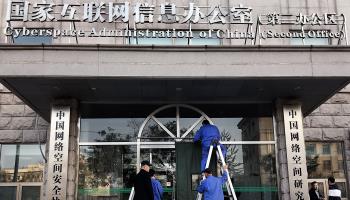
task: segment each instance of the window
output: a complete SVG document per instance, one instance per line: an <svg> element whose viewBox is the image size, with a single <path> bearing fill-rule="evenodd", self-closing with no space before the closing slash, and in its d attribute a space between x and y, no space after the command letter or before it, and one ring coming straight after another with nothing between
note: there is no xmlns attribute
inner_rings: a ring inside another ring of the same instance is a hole
<svg viewBox="0 0 350 200"><path fill-rule="evenodd" d="M0 182L42 182L43 178L44 160L39 149L38 145L14 145L1 145L0 170ZM46 148L42 144L42 149Z"/></svg>
<svg viewBox="0 0 350 200"><path fill-rule="evenodd" d="M52 37L48 36L20 36L16 38L14 38L14 43L17 44L24 44L28 45L39 44L52 44Z"/></svg>
<svg viewBox="0 0 350 200"><path fill-rule="evenodd" d="M183 141L192 141L194 134L201 126L200 121L204 113L208 114L221 131L221 139L227 149L226 161L230 163L230 171L233 175L233 183L236 191L240 193L240 200L254 199L277 200L277 183L275 141L273 129L273 121L271 117L238 116L231 113L222 114L203 106L203 113L188 106L167 106L163 109L150 105L143 105L141 110L138 106L128 106L128 110L122 109L110 116L101 115L94 113L83 113L80 122L79 149L78 200L103 199L116 199L127 200L131 189L131 181L136 172L137 158L151 161L157 177L164 189L164 200L177 199L191 199L197 192L190 190L197 179L193 174L200 174L200 148L196 149L194 143L184 142L175 143L175 138L170 136L171 132L175 135L179 134ZM150 116L148 115L158 108L158 110Z"/></svg>
<svg viewBox="0 0 350 200"><path fill-rule="evenodd" d="M306 144L306 151L308 155L315 155L316 153L316 145L314 144Z"/></svg>
<svg viewBox="0 0 350 200"><path fill-rule="evenodd" d="M323 154L330 154L330 150L331 152L330 148L330 144L324 144L322 145L323 147L323 152L322 150Z"/></svg>
<svg viewBox="0 0 350 200"><path fill-rule="evenodd" d="M220 39L219 38L218 39L216 35L212 35L212 38L203 38L199 37L199 33L198 31L194 31L193 34L193 38L191 38L190 43L190 45L220 45L221 43Z"/></svg>
<svg viewBox="0 0 350 200"><path fill-rule="evenodd" d="M307 33L309 31L305 31L304 30L305 34L304 42L302 38L291 38L290 40L290 44L293 45L330 45L330 39L328 38L322 37L324 38L319 38L309 37ZM301 31L290 31L293 32L297 32L301 33Z"/></svg>
<svg viewBox="0 0 350 200"><path fill-rule="evenodd" d="M216 35L212 35L212 37L210 38L201 38L199 35L199 31L192 31L193 35L192 34L192 38L185 37L179 38L181 37L173 38L148 38L144 37L136 38L135 37L129 38L129 44L146 45L220 45L221 41Z"/></svg>
<svg viewBox="0 0 350 200"><path fill-rule="evenodd" d="M344 170L344 165L343 160L338 160L338 170L342 170L340 171Z"/></svg>
<svg viewBox="0 0 350 200"><path fill-rule="evenodd" d="M343 157L343 143L339 142L305 142L306 148L307 150L309 146L314 146L316 150L315 151L316 153L314 154L310 151L306 150L307 167L309 183L315 181L319 183L319 187L322 194L327 195L324 191L327 191L328 185L328 177L333 176L336 180L336 182L342 192L342 198L347 198L347 192L346 190L347 186L347 182L344 168L345 169Z"/></svg>
<svg viewBox="0 0 350 200"><path fill-rule="evenodd" d="M37 144L4 144L0 146L0 199L13 200L23 200L32 199L39 200L41 192L41 186L43 179L44 159ZM45 152L45 145L41 145L41 149Z"/></svg>
<svg viewBox="0 0 350 200"><path fill-rule="evenodd" d="M79 199L83 200L92 198L92 196L96 196L103 197L112 196L118 199L128 199L130 190L132 186L131 180L136 171L136 147L123 145L121 146L80 146L79 171Z"/></svg>
<svg viewBox="0 0 350 200"><path fill-rule="evenodd" d="M41 194L40 188L41 190L40 186L22 186L22 190L20 191L22 191L21 200L39 200L40 198L40 192Z"/></svg>
<svg viewBox="0 0 350 200"><path fill-rule="evenodd" d="M316 150L314 151L317 153L312 153L312 151L307 150L306 152L307 163L308 177L313 179L318 178L328 178L329 176L333 176L337 179L341 178L345 179L344 163L342 162L343 158L343 154L338 152L338 148L343 148L342 143L332 142L333 143L311 142L306 142L307 149L311 146L314 146Z"/></svg>
<svg viewBox="0 0 350 200"><path fill-rule="evenodd" d="M44 35L39 36L27 35L19 35L15 37L13 37L13 43L16 44L28 45L43 44L52 44L53 40L53 37L51 36L42 36ZM49 29L44 29L47 30L51 30ZM26 30L30 30L32 29L28 29Z"/></svg>
<svg viewBox="0 0 350 200"><path fill-rule="evenodd" d="M130 38L130 44L145 45L173 45L173 39L171 38Z"/></svg>
<svg viewBox="0 0 350 200"><path fill-rule="evenodd" d="M337 152L338 154L342 154L343 153L342 148L342 146L341 145L337 145Z"/></svg>
<svg viewBox="0 0 350 200"><path fill-rule="evenodd" d="M329 160L324 160L323 163L323 169L326 170L331 170L332 168L331 161Z"/></svg>
<svg viewBox="0 0 350 200"><path fill-rule="evenodd" d="M0 199L12 200L16 200L17 192L17 187L15 186L1 186L0 189Z"/></svg>

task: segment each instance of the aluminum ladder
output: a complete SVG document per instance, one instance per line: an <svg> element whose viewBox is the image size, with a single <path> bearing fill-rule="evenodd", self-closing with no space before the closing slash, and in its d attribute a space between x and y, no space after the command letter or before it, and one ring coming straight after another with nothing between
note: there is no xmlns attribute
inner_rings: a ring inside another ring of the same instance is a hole
<svg viewBox="0 0 350 200"><path fill-rule="evenodd" d="M221 149L220 144L218 141L213 141L211 145L210 146L208 158L206 162L205 169L209 167L210 161L213 153L214 145L216 145L217 151L218 149L217 154L218 158L220 158L222 166L221 167L221 172L223 173L225 169L222 167L226 165L224 157ZM228 169L226 169L227 176L226 187L228 191L229 197L230 200L237 200L237 199L230 177ZM196 200L201 200L203 195L203 194L198 192ZM203 180L207 177L203 176Z"/></svg>
<svg viewBox="0 0 350 200"><path fill-rule="evenodd" d="M128 200L133 200L135 193L134 187L133 186Z"/></svg>

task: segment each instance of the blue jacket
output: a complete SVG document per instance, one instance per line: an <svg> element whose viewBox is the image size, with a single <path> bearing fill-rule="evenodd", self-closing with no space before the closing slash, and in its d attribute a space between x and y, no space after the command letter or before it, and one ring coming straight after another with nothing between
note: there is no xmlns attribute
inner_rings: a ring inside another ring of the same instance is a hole
<svg viewBox="0 0 350 200"><path fill-rule="evenodd" d="M223 184L227 181L227 172L224 172L223 176L221 177L208 176L205 180L204 179L198 187L197 186L197 191L201 193L204 193L204 200L224 200L224 197L222 188Z"/></svg>
<svg viewBox="0 0 350 200"><path fill-rule="evenodd" d="M163 196L163 188L160 183L159 181L154 178L151 178L152 185L154 197L154 200L161 200Z"/></svg>
<svg viewBox="0 0 350 200"><path fill-rule="evenodd" d="M194 137L194 142L201 140L202 147L204 147L209 148L212 141L213 140L221 141L219 140L221 139L219 129L214 125L209 124L207 125L203 125L196 133Z"/></svg>

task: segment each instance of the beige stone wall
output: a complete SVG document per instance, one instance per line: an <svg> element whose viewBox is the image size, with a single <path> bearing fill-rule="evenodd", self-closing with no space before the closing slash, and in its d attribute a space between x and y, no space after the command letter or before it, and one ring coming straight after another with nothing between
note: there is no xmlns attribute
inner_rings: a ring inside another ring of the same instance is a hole
<svg viewBox="0 0 350 200"><path fill-rule="evenodd" d="M0 143L36 143L40 140L41 143L45 143L47 134L48 127L48 123L43 119L36 113L27 105L22 102L17 96L12 93L4 86L0 84Z"/></svg>
<svg viewBox="0 0 350 200"><path fill-rule="evenodd" d="M304 127L305 141L309 141L342 142L344 145L344 158L346 161L347 180L350 181L350 114L350 87L349 85L333 96L323 104L312 112L309 116L305 117L304 122ZM350 187L348 184L348 194L349 196Z"/></svg>
<svg viewBox="0 0 350 200"><path fill-rule="evenodd" d="M343 141L349 139L350 117L350 91L348 86L338 93L333 96L323 104L317 108L308 116L304 120L305 135L305 139L311 141Z"/></svg>

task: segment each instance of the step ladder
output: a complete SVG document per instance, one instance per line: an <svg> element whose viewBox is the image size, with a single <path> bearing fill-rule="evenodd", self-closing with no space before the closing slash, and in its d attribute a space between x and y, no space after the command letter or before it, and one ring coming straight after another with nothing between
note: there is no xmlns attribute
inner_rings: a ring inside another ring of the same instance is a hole
<svg viewBox="0 0 350 200"><path fill-rule="evenodd" d="M224 157L221 149L220 144L218 141L213 141L210 146L208 158L206 162L205 169L209 167L210 161L213 153L214 145L215 145L218 151L216 152L217 156L220 160L222 165L221 168L221 173L223 174L225 170L225 169L222 167L226 165ZM230 177L228 169L226 169L227 176L226 187L228 191L229 197L230 200L237 200L237 199ZM203 195L203 194L198 192L196 200L201 200ZM203 180L207 177L203 176Z"/></svg>
<svg viewBox="0 0 350 200"><path fill-rule="evenodd" d="M128 200L133 200L135 193L134 187L133 186Z"/></svg>

